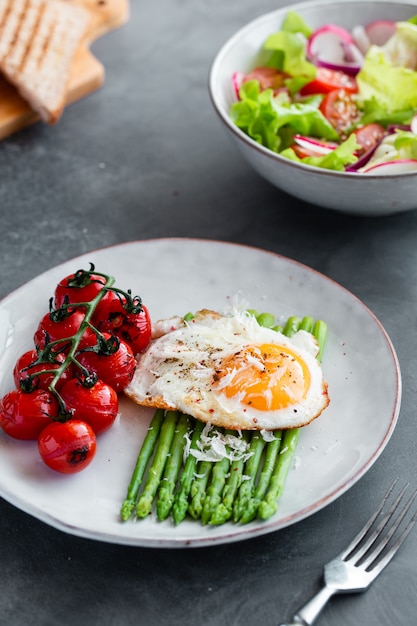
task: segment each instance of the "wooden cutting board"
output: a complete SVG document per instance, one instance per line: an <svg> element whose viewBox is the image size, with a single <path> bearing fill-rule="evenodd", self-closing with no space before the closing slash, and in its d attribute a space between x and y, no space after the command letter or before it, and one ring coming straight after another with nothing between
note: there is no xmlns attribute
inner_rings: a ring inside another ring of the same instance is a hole
<svg viewBox="0 0 417 626"><path fill-rule="evenodd" d="M129 11L128 0L70 0L73 4L77 4L88 10L91 15L90 26L87 34L75 55L70 78L66 103L70 104L82 98L101 87L104 81L105 71L104 67L92 54L89 47L94 40L127 22ZM0 74L0 140L25 127L38 121L39 117L19 94L15 88Z"/></svg>

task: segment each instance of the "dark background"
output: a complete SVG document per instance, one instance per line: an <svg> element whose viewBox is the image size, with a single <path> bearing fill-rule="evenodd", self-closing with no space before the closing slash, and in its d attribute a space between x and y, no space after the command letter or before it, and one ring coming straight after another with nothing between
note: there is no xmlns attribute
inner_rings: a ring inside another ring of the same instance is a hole
<svg viewBox="0 0 417 626"><path fill-rule="evenodd" d="M49 527L0 500L0 623L10 626L107 625L274 626L289 616L320 587L322 565L340 550L364 522L394 477L416 484L416 387L417 211L386 218L359 218L319 209L282 193L254 173L230 144L210 104L207 88L209 68L216 51L234 31L256 16L283 6L284 2L215 0L132 0L129 24L95 42L93 51L106 67L106 83L100 91L67 108L58 126L51 128L40 123L0 142L0 297L4 296L51 266L90 250L131 240L176 236L196 237L238 242L271 250L306 264L333 278L365 302L383 323L398 353L403 375L403 401L399 423L384 453L362 480L330 506L294 526L259 538L225 546L184 550L143 549L106 544L70 536ZM365 595L332 599L319 621L323 626L386 626L415 624L417 573L417 534L413 533L390 566Z"/></svg>

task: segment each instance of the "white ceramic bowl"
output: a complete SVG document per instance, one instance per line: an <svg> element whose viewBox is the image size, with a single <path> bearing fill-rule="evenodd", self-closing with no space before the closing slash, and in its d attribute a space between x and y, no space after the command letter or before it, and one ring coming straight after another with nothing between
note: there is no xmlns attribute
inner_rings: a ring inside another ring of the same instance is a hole
<svg viewBox="0 0 417 626"><path fill-rule="evenodd" d="M393 1L339 0L312 0L307 2L290 5L261 16L248 24L231 37L223 46L214 59L209 75L209 92L214 107L225 129L243 156L258 173L273 184L288 193L310 203L338 211L352 214L377 216L393 214L417 208L417 173L413 172L396 175L378 176L369 174L361 175L354 173L330 171L293 162L263 147L243 133L229 118L229 109L236 98L232 84L232 74L237 71L247 72L254 68L256 57L267 37L278 30L285 16L289 10L298 12L313 29L328 23L334 23L349 29L358 24L364 24L380 19L400 21L417 14L417 2L402 3Z"/></svg>

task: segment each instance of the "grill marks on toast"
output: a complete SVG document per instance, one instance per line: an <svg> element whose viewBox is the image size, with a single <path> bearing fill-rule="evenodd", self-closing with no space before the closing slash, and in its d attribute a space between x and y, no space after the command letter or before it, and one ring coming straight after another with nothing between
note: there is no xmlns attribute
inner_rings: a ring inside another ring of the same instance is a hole
<svg viewBox="0 0 417 626"><path fill-rule="evenodd" d="M89 18L88 13L80 7L68 4L60 0L0 0L0 69L28 101L32 108L48 123L54 123L59 119L65 104L66 91L73 57L87 29Z"/></svg>

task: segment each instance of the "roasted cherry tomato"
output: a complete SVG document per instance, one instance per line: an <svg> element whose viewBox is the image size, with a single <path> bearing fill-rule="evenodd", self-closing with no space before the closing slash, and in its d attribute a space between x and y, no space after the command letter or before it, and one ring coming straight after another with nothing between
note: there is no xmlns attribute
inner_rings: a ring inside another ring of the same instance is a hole
<svg viewBox="0 0 417 626"><path fill-rule="evenodd" d="M268 67L258 67L253 70L244 77L243 82L246 82L252 80L256 80L259 82L261 90L272 89L276 91L282 90L285 86L285 80L291 76L274 68Z"/></svg>
<svg viewBox="0 0 417 626"><path fill-rule="evenodd" d="M46 342L60 340L65 338L69 338L76 334L80 326L84 319L85 315L81 310L75 309L71 311L53 311L47 314L42 318L34 335L34 339L35 345L41 349L45 347ZM85 338L92 335L92 332L88 327L82 337Z"/></svg>
<svg viewBox="0 0 417 626"><path fill-rule="evenodd" d="M386 134L386 130L380 125L375 123L371 123L355 130L354 133L356 136L356 142L360 145L360 149L356 151L358 157L362 156L372 150L377 145L378 145L383 138Z"/></svg>
<svg viewBox="0 0 417 626"><path fill-rule="evenodd" d="M341 71L324 68L317 68L316 76L313 80L300 89L300 95L304 96L315 94L324 94L336 90L344 89L346 93L357 93L358 89L357 82L355 78L346 74Z"/></svg>
<svg viewBox="0 0 417 626"><path fill-rule="evenodd" d="M36 350L29 350L20 356L15 365L13 373L15 383L17 388L22 388L26 391L30 391L36 388L47 389L54 378L56 370L62 365L65 360L65 355L62 353L53 354L53 363L46 362L36 363L38 358L38 354ZM74 376L73 366L70 364L62 373L56 385L57 390L68 380ZM42 373L47 370L52 370L52 373Z"/></svg>
<svg viewBox="0 0 417 626"><path fill-rule="evenodd" d="M89 302L94 299L106 284L106 279L102 276L94 274L84 270L80 270L67 276L59 282L55 289L54 302L56 309L61 308L64 303L74 303ZM94 268L92 265L92 272Z"/></svg>
<svg viewBox="0 0 417 626"><path fill-rule="evenodd" d="M36 440L43 429L58 417L59 407L57 400L50 392L40 389L27 394L18 388L9 392L0 400L0 425L7 434L16 439L25 440Z"/></svg>
<svg viewBox="0 0 417 626"><path fill-rule="evenodd" d="M149 344L151 337L151 322L148 310L143 304L141 306L142 310L137 313L131 313L126 310L126 299L113 294L113 298L108 298L100 302L93 317L93 322L100 331L114 334L124 341L131 347L134 354L143 351Z"/></svg>
<svg viewBox="0 0 417 626"><path fill-rule="evenodd" d="M342 135L345 131L351 127L354 122L358 120L360 114L356 104L353 99L351 94L342 89L332 91L326 95L320 105L319 109L338 133Z"/></svg>
<svg viewBox="0 0 417 626"><path fill-rule="evenodd" d="M71 418L78 420L84 421L92 427L96 435L100 434L112 426L117 416L118 410L118 397L116 391L111 387L99 379L91 386L86 386L83 381L76 378L73 378L65 383L60 391L60 395L66 405L66 409L71 412Z"/></svg>
<svg viewBox="0 0 417 626"><path fill-rule="evenodd" d="M40 455L47 466L56 471L67 474L72 474L80 471L87 467L93 459L96 451L96 436L91 426L83 421L75 420L69 420L63 423L59 422L50 423L40 434L38 440L38 447Z"/></svg>
<svg viewBox="0 0 417 626"><path fill-rule="evenodd" d="M117 393L123 390L133 378L136 366L136 360L132 350L124 341L108 333L103 333L103 340L93 336L82 342L82 349L76 356L77 360L90 372L96 374L98 378L112 387Z"/></svg>

